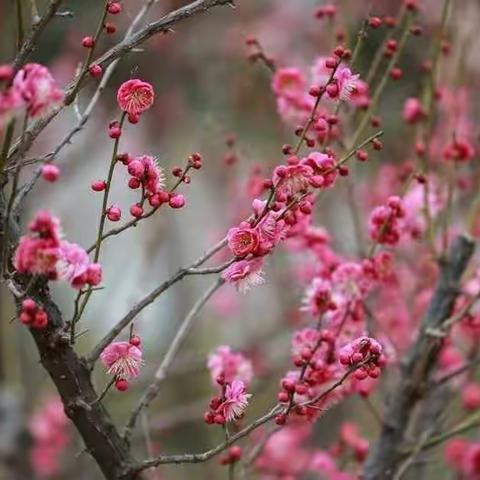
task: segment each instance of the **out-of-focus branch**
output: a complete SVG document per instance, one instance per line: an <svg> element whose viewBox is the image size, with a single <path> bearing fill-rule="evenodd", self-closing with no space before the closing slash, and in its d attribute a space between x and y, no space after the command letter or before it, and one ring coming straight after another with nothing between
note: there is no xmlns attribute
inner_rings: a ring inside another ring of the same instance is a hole
<svg viewBox="0 0 480 480"><path fill-rule="evenodd" d="M417 340L411 348L402 367L401 376L396 386L391 393L390 398L385 410L383 429L375 447L371 452L366 463L364 475L365 480L387 480L393 478L398 468L402 458L401 447L415 407L425 393L425 388L436 365L439 353L443 343L443 338L428 333L429 330L441 330L444 323L450 317L459 292L461 278L474 251L474 244L472 240L464 236L459 236L452 246L447 257L440 261L440 275L435 293L421 327Z"/></svg>
<svg viewBox="0 0 480 480"><path fill-rule="evenodd" d="M128 39L121 42L113 47L93 63L105 67L117 58L122 57L136 47L143 43L151 37L159 33L168 33L174 25L195 15L204 13L213 7L233 4L233 0L197 0L193 2L169 13L157 21L151 23L133 35Z"/></svg>
<svg viewBox="0 0 480 480"><path fill-rule="evenodd" d="M39 38L49 23L55 16L63 1L64 0L50 0L48 7L43 16L38 21L33 24L32 29L29 35L25 40L20 50L13 61L13 66L15 70L18 70L24 63L30 54L35 48Z"/></svg>
<svg viewBox="0 0 480 480"><path fill-rule="evenodd" d="M189 332L195 317L212 296L225 282L221 277L211 285L197 301L187 315L181 324L172 341L155 374L153 382L148 386L139 402L133 410L125 429L124 437L128 440L131 432L134 427L139 416L143 409L147 408L159 393L162 382L165 380L167 373L171 366L181 346Z"/></svg>
<svg viewBox="0 0 480 480"><path fill-rule="evenodd" d="M166 280L141 300L109 331L93 350L87 358L87 362L92 369L95 362L99 357L104 348L109 345L136 316L145 308L155 301L159 296L176 283L185 277L196 273L194 270L205 262L226 245L226 240L225 238L189 266L189 267L180 269L173 276ZM189 272L193 268L193 273Z"/></svg>

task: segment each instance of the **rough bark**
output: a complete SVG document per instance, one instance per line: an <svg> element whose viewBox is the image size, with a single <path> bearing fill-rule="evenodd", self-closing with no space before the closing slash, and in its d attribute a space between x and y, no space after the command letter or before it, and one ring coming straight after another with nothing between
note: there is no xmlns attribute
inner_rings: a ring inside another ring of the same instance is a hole
<svg viewBox="0 0 480 480"><path fill-rule="evenodd" d="M447 256L440 261L440 274L436 289L428 310L424 318L417 338L407 355L401 370L400 378L390 395L385 409L384 424L381 434L375 446L372 450L367 460L363 477L366 480L387 480L393 478L402 459L401 449L416 406L425 394L430 376L436 365L439 353L443 343L443 339L428 332L435 330L441 330L443 324L450 316L459 293L460 281L474 250L474 244L472 240L463 236L459 236L452 245Z"/></svg>

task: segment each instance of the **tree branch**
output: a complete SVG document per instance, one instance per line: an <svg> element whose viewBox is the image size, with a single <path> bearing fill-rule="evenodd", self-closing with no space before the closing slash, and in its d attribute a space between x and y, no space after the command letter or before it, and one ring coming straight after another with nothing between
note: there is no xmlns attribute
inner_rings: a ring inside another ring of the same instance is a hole
<svg viewBox="0 0 480 480"><path fill-rule="evenodd" d="M93 350L87 358L88 365L92 368L95 362L99 357L102 352L122 331L141 311L152 303L164 292L173 285L188 275L196 274L195 269L201 265L226 245L226 239L224 239L198 259L189 267L178 270L178 272L161 284L146 296L133 307L104 337Z"/></svg>
<svg viewBox="0 0 480 480"><path fill-rule="evenodd" d="M423 322L417 339L411 348L402 367L401 377L391 393L389 402L386 406L384 418L384 426L376 446L372 450L367 460L364 475L364 480L387 480L393 478L402 458L401 450L406 432L413 414L414 408L423 396L431 374L435 367L443 342L443 338L429 334L428 330L441 330L444 323L450 316L459 293L460 281L474 250L474 244L472 240L464 236L459 236L452 246L447 257L440 261L440 275L435 293Z"/></svg>
<svg viewBox="0 0 480 480"><path fill-rule="evenodd" d="M212 296L225 282L222 278L218 278L204 293L197 301L194 305L181 324L172 341L162 361L159 366L152 383L148 386L141 399L135 407L125 428L124 436L128 441L131 431L135 425L139 415L143 409L147 408L158 394L162 383L166 379L167 372L170 368L178 351L189 332L194 319L203 307Z"/></svg>

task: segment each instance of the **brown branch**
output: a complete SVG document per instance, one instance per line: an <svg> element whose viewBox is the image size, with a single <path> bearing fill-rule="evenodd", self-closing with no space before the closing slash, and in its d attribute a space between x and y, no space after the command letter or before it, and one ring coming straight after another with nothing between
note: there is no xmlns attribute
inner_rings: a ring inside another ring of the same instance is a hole
<svg viewBox="0 0 480 480"><path fill-rule="evenodd" d="M202 453L194 454L164 455L158 457L152 460L137 464L129 469L128 473L138 473L144 470L163 464L197 463L199 463L207 461L224 450L262 425L266 423L275 417L283 407L276 405L266 414L253 422L239 432L231 436L222 443L211 449Z"/></svg>
<svg viewBox="0 0 480 480"><path fill-rule="evenodd" d="M434 296L424 319L416 341L411 348L402 367L401 377L392 392L385 409L384 424L379 440L370 453L366 463L364 475L364 480L387 480L393 478L400 464L402 457L401 449L405 438L405 434L412 418L415 407L425 394L426 386L435 367L443 342L443 338L428 334L429 329L440 330L445 322L451 316L455 301L458 297L461 278L474 251L474 244L472 240L464 236L459 236L452 246L447 257L440 260L440 275Z"/></svg>
<svg viewBox="0 0 480 480"><path fill-rule="evenodd" d="M35 48L41 35L49 23L55 16L63 0L51 0L44 15L39 20L33 24L30 34L23 43L22 47L16 56L13 62L13 68L16 70L20 69L28 57Z"/></svg>
<svg viewBox="0 0 480 480"><path fill-rule="evenodd" d="M232 4L232 0L196 0L196 1L169 13L157 21L152 23L110 49L101 57L92 63L105 67L133 49L156 34L161 33L167 33L176 24L196 14L201 14L214 7L223 5ZM63 109L66 105L62 104L51 111L49 114L35 122L26 133L24 141L15 143L10 150L8 158L8 164L16 163L17 159L28 151L36 138ZM66 88L67 94L74 88L74 82ZM85 79L80 86L79 91L85 83Z"/></svg>

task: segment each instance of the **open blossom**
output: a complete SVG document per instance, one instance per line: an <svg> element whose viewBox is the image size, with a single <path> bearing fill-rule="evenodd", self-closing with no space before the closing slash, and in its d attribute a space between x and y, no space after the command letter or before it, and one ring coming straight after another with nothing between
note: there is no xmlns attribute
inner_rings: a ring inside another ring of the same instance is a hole
<svg viewBox="0 0 480 480"><path fill-rule="evenodd" d="M231 383L226 385L224 400L218 408L217 412L222 414L226 421L230 422L241 417L248 404L249 399L252 395L246 393L246 387L243 381L239 380L233 380Z"/></svg>
<svg viewBox="0 0 480 480"><path fill-rule="evenodd" d="M272 89L277 95L286 96L293 96L302 93L306 87L306 81L301 71L296 68L285 67L283 68L279 68L275 73L272 80Z"/></svg>
<svg viewBox="0 0 480 480"><path fill-rule="evenodd" d="M133 188L137 188L141 185L143 185L147 193L151 195L158 193L165 185L165 176L162 168L158 165L157 161L154 157L147 155L142 155L137 157L136 157L129 162L127 166L128 172L133 178L129 184Z"/></svg>
<svg viewBox="0 0 480 480"><path fill-rule="evenodd" d="M87 283L92 286L96 286L101 282L102 274L101 266L99 264L91 263L88 255L84 249L77 245L63 240L60 245L58 262L57 265L57 270L59 278L68 281L72 287L79 289L83 288Z"/></svg>
<svg viewBox="0 0 480 480"><path fill-rule="evenodd" d="M29 428L33 443L30 453L30 461L37 478L44 479L59 475L61 469L62 455L65 450L68 446L71 440L70 423L64 412L64 408L60 398L49 398L41 408L35 412L30 421Z"/></svg>
<svg viewBox="0 0 480 480"><path fill-rule="evenodd" d="M277 190L287 195L293 195L299 192L307 189L310 183L309 180L313 173L311 167L296 163L298 164L283 165L276 167L273 173L273 181L276 186L277 184Z"/></svg>
<svg viewBox="0 0 480 480"><path fill-rule="evenodd" d="M247 226L241 226L240 228L236 227L230 229L227 234L228 245L233 254L237 257L243 257L253 252L257 249L260 240L257 231Z"/></svg>
<svg viewBox="0 0 480 480"><path fill-rule="evenodd" d="M233 352L229 346L219 346L216 350L209 355L207 364L210 371L212 382L216 385L218 377L223 377L225 382L231 383L235 380L241 380L245 385L249 385L253 377L253 370L252 363L239 352Z"/></svg>
<svg viewBox="0 0 480 480"><path fill-rule="evenodd" d="M107 372L112 375L117 379L122 379L126 380L139 375L141 364L142 366L142 353L141 349L126 341L120 341L118 342L113 342L104 349L100 357L102 362L107 368Z"/></svg>
<svg viewBox="0 0 480 480"><path fill-rule="evenodd" d="M302 310L307 312L316 317L329 310L337 308L332 300L332 290L330 282L318 277L315 278L307 289L303 301Z"/></svg>
<svg viewBox="0 0 480 480"><path fill-rule="evenodd" d="M59 249L60 244L59 221L48 213L43 211L38 213L29 226L32 236L26 235L21 237L15 252L13 264L18 272L32 274L45 275L52 279L56 278L57 274L56 267L60 254Z"/></svg>
<svg viewBox="0 0 480 480"><path fill-rule="evenodd" d="M358 74L353 74L349 68L344 66L339 66L336 72L334 77L337 81L338 89L339 93L338 94L339 99L343 101L349 101L358 88L359 76Z"/></svg>
<svg viewBox="0 0 480 480"><path fill-rule="evenodd" d="M62 91L57 87L56 83L49 70L44 66L35 63L31 63L25 65L16 75L13 82L13 86L25 102L28 114L32 117L38 117L44 114L53 107L63 101L64 95Z"/></svg>
<svg viewBox="0 0 480 480"><path fill-rule="evenodd" d="M257 258L249 260L242 260L235 262L223 272L222 277L229 283L233 283L241 293L245 293L252 287L260 285L264 283L263 272L262 273L263 261L261 258Z"/></svg>
<svg viewBox="0 0 480 480"><path fill-rule="evenodd" d="M139 79L131 79L131 80L124 82L120 87L117 93L117 100L119 105L122 110L130 115L137 115L141 114L151 107L154 101L154 91L152 85Z"/></svg>

